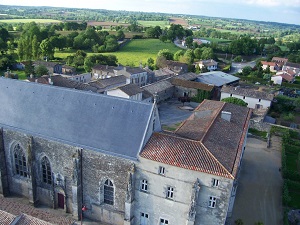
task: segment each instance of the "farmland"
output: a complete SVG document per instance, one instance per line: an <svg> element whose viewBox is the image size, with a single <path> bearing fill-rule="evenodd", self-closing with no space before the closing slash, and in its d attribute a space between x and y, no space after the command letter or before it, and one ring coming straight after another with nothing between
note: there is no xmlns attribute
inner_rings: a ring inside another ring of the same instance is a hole
<svg viewBox="0 0 300 225"><path fill-rule="evenodd" d="M14 24L21 23L28 23L32 22L45 24L54 23L59 23L62 21L51 19L2 19L1 21L0 19L0 23Z"/></svg>
<svg viewBox="0 0 300 225"><path fill-rule="evenodd" d="M162 28L168 27L170 25L169 21L146 21L138 20L138 22L141 26L146 27L156 26L160 26Z"/></svg>
<svg viewBox="0 0 300 225"><path fill-rule="evenodd" d="M124 65L137 66L141 63L143 64L146 63L148 58L152 58L155 60L158 52L162 49L168 49L173 53L174 53L180 49L170 42L164 43L156 39L139 39L137 40L133 40L131 41L120 50L118 52L106 53L102 53L100 54L109 55L115 55L118 59L119 63ZM57 52L55 53L55 57L61 58L65 58L69 55L74 53L76 52L65 51L61 51L63 52ZM88 55L97 54L99 53L96 53L88 52Z"/></svg>

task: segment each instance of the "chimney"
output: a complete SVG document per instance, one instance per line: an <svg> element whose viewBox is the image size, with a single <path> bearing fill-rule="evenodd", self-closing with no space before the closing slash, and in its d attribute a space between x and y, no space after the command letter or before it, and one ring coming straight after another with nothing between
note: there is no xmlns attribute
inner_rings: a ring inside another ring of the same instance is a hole
<svg viewBox="0 0 300 225"><path fill-rule="evenodd" d="M231 121L231 112L223 111L221 113L221 118L229 122Z"/></svg>
<svg viewBox="0 0 300 225"><path fill-rule="evenodd" d="M51 77L48 78L48 82L50 85L54 85L53 84Z"/></svg>

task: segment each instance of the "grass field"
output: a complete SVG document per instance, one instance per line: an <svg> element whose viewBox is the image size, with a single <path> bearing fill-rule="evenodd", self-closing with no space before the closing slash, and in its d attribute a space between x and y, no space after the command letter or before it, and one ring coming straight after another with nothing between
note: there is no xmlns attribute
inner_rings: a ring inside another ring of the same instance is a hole
<svg viewBox="0 0 300 225"><path fill-rule="evenodd" d="M200 39L209 40L207 41L214 42L220 44L225 43L229 43L232 41L230 40L224 39L214 38L204 37L200 37Z"/></svg>
<svg viewBox="0 0 300 225"><path fill-rule="evenodd" d="M117 58L119 63L123 65L135 66L139 66L141 62L143 64L147 62L147 59L151 57L155 60L160 49L168 49L173 53L181 49L177 47L172 43L164 43L160 41L157 39L138 39L136 40L132 40L119 51L118 52L104 53L98 53L100 54L109 55L107 54L116 55ZM57 52L55 53L55 57L64 58L76 51L65 51L63 52ZM97 54L97 53L88 52L88 55Z"/></svg>
<svg viewBox="0 0 300 225"><path fill-rule="evenodd" d="M160 26L163 30L163 28L168 27L170 26L169 21L144 21L138 20L138 23L145 27L149 27L154 26L152 27L156 26Z"/></svg>
<svg viewBox="0 0 300 225"><path fill-rule="evenodd" d="M0 23L28 23L32 22L41 23L47 24L45 23L59 23L62 21L50 19L2 19L1 21L0 19Z"/></svg>

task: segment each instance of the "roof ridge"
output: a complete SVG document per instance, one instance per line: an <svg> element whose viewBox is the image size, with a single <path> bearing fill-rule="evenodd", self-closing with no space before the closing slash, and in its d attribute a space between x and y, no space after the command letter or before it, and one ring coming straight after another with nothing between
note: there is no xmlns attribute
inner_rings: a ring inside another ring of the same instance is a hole
<svg viewBox="0 0 300 225"><path fill-rule="evenodd" d="M245 129L245 128L248 123L248 127L249 126L251 115L253 110L251 109L249 109L248 112L248 114L244 123L243 132L241 136L240 141L238 146L237 151L233 165L232 169L232 173L233 173L235 166L236 168L237 157L240 151L239 152L240 148L241 146L242 148L245 138L247 134L245 133L249 130L247 129ZM244 137L242 141L242 138L244 135L245 137Z"/></svg>
<svg viewBox="0 0 300 225"><path fill-rule="evenodd" d="M221 110L223 110L224 107L226 103L224 102L221 103L223 104L221 108L220 106L220 108L217 113L217 114L213 119L208 127L204 133L200 141L203 142L204 139L209 131L211 127L214 123L219 114L220 114Z"/></svg>
<svg viewBox="0 0 300 225"><path fill-rule="evenodd" d="M208 149L202 142L203 141L199 141L199 142L201 145L213 159L225 170L232 179L236 179L235 178L223 165L209 150Z"/></svg>
<svg viewBox="0 0 300 225"><path fill-rule="evenodd" d="M190 117L193 116L195 111L198 110L198 107L199 109L201 105L205 103L204 102L207 100L205 99L193 110L193 114L190 114L192 115L182 122L181 123L174 132L175 133L188 121Z"/></svg>

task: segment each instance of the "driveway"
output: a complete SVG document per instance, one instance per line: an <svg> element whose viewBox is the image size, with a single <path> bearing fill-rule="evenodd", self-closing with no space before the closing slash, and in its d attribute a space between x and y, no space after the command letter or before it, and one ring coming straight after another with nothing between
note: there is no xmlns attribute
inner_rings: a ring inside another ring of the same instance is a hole
<svg viewBox="0 0 300 225"><path fill-rule="evenodd" d="M242 219L245 225L253 225L260 220L265 225L279 225L283 224L282 219L283 214L281 201L282 185L283 181L279 169L281 166L281 140L279 137L273 136L271 140L271 148L266 148L266 142L253 138L248 138L246 149L244 154L239 183L235 203L231 220L231 224L233 225L236 219Z"/></svg>

